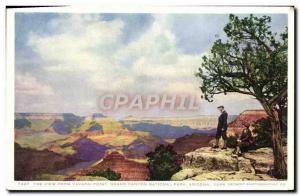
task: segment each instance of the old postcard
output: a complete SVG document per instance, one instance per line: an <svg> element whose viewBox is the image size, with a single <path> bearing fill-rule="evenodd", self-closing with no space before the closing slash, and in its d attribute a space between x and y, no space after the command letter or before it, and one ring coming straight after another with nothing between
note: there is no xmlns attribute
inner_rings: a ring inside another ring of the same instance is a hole
<svg viewBox="0 0 300 196"><path fill-rule="evenodd" d="M198 191L245 190L288 191L294 190L294 129L294 7L288 7L98 7L65 7L7 8L7 77L6 140L9 153L7 173L9 190L25 190L158 191Z"/></svg>

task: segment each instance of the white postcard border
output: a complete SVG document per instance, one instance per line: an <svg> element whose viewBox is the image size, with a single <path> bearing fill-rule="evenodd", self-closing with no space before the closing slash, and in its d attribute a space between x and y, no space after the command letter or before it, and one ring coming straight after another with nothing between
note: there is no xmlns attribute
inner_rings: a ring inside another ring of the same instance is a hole
<svg viewBox="0 0 300 196"><path fill-rule="evenodd" d="M121 190L130 190L134 191L147 190L167 190L171 191L196 190L202 191L203 190L215 191L222 190L242 190L240 191L251 190L255 191L262 190L268 190L272 191L279 190L293 190L295 177L294 174L295 170L294 161L294 138L295 134L294 119L294 86L295 82L294 75L295 72L294 67L294 7L230 7L194 6L186 7L182 6L176 7L159 6L155 7L128 7L124 6L120 7L105 6L97 7L84 7L68 6L66 7L51 7L27 8L7 9L6 16L6 73L6 101L5 138L7 150L7 160L6 165L7 171L7 189L10 190L91 190L99 191L108 190L114 191ZM245 13L284 14L288 14L288 98L288 125L289 129L288 138L288 179L285 181L101 181L97 182L93 181L14 181L14 117L15 99L14 95L15 51L15 26L14 14L18 12L48 12L71 13L178 13L203 14L207 13L212 14L220 14L233 13L238 14Z"/></svg>

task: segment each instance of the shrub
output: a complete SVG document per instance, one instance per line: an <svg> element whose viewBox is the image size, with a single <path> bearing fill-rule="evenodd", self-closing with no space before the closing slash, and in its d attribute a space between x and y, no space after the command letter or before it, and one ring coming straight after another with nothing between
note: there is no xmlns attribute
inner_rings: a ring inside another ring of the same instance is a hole
<svg viewBox="0 0 300 196"><path fill-rule="evenodd" d="M254 133L254 145L258 148L267 147L271 147L272 145L272 130L271 125L269 120L265 118L263 118L255 122L253 133Z"/></svg>
<svg viewBox="0 0 300 196"><path fill-rule="evenodd" d="M227 140L227 147L231 148L235 148L237 145L237 138L238 140L237 136L229 136Z"/></svg>
<svg viewBox="0 0 300 196"><path fill-rule="evenodd" d="M263 118L255 122L255 128L253 131L255 137L254 138L254 143L257 148L268 147L272 147L272 129L271 125L270 120L266 118ZM282 139L283 145L287 145L287 129L288 128L284 127L282 129Z"/></svg>
<svg viewBox="0 0 300 196"><path fill-rule="evenodd" d="M120 179L121 178L121 174L112 170L109 168L105 170L95 171L93 171L87 174L87 176L95 176L93 177L98 176L103 177L107 179L112 181L116 181Z"/></svg>
<svg viewBox="0 0 300 196"><path fill-rule="evenodd" d="M176 160L177 153L173 150L172 146L168 145L169 146L159 145L154 151L154 152L147 153L146 155L148 158L148 165L150 173L150 180L159 180L157 181L166 180L170 180L173 175L174 174L178 172L181 168L179 164Z"/></svg>

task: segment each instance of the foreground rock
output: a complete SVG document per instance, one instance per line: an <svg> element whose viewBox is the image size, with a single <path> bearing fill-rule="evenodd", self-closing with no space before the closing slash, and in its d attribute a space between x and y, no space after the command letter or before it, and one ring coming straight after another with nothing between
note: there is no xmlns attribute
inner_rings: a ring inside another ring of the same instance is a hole
<svg viewBox="0 0 300 196"><path fill-rule="evenodd" d="M243 156L247 159L251 160L253 167L254 167L257 174L267 174L271 175L272 174L273 166L273 160L274 162L273 156L273 152L271 148L261 148L254 151L250 151L244 154Z"/></svg>
<svg viewBox="0 0 300 196"><path fill-rule="evenodd" d="M262 148L255 151L251 151L243 155L243 157L234 158L231 156L233 149L222 150L218 149L213 149L210 147L204 147L191 152L186 154L183 161L182 166L182 170L177 173L173 175L171 180L216 180L277 180L270 175L273 165L273 161L272 150L269 148Z"/></svg>

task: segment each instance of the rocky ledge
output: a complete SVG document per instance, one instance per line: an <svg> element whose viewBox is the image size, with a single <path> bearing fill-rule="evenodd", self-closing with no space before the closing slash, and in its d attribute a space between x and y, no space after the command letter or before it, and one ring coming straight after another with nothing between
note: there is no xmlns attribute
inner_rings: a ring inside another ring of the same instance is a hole
<svg viewBox="0 0 300 196"><path fill-rule="evenodd" d="M198 181L207 180L277 180L270 175L273 167L273 156L271 148L262 148L252 151L245 153L241 157L235 158L231 156L233 149L222 150L220 149L214 149L210 147L204 147L188 153L186 153L182 165L182 170L177 173L173 175L171 180L200 180Z"/></svg>

